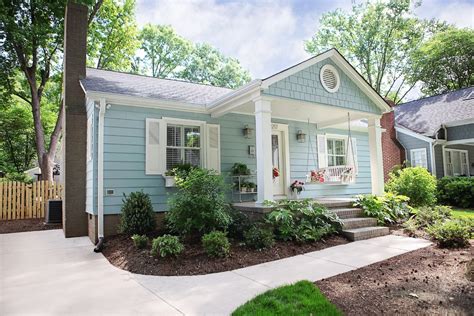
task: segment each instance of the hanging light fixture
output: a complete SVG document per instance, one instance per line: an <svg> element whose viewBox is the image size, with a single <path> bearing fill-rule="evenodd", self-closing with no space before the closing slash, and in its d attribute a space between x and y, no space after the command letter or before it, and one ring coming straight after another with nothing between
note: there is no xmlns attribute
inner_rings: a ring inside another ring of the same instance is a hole
<svg viewBox="0 0 474 316"><path fill-rule="evenodd" d="M298 142L301 143L305 143L306 139L306 134L301 131L303 130L298 130L296 137Z"/></svg>
<svg viewBox="0 0 474 316"><path fill-rule="evenodd" d="M246 124L243 130L243 133L244 137L248 139L252 137L253 135L253 129L251 128L247 125Z"/></svg>

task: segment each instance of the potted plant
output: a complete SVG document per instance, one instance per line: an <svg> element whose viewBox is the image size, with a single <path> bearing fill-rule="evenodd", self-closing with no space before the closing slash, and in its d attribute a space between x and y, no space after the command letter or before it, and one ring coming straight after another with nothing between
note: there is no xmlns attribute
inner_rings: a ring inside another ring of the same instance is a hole
<svg viewBox="0 0 474 316"><path fill-rule="evenodd" d="M236 176L244 175L248 175L250 174L250 170L247 166L246 164L240 163L234 163L234 164L231 169L233 175Z"/></svg>
<svg viewBox="0 0 474 316"><path fill-rule="evenodd" d="M299 195L304 189L304 183L298 180L295 180L290 186L290 190L294 199L298 199Z"/></svg>
<svg viewBox="0 0 474 316"><path fill-rule="evenodd" d="M255 192L256 188L256 184L252 182L248 182L250 183L247 183L247 192Z"/></svg>
<svg viewBox="0 0 474 316"><path fill-rule="evenodd" d="M242 182L244 183L241 183L240 188L240 192L242 193L246 193L247 191L248 184L246 182Z"/></svg>
<svg viewBox="0 0 474 316"><path fill-rule="evenodd" d="M175 168L174 168L165 172L165 175L163 176L165 180L165 187L175 187L176 185L176 181L175 177L176 175Z"/></svg>
<svg viewBox="0 0 474 316"><path fill-rule="evenodd" d="M173 168L165 172L164 176L165 180L165 187L175 187L176 185L176 177L180 177L183 178L187 177L188 174L192 168L196 168L191 164L187 163L182 163L177 165Z"/></svg>

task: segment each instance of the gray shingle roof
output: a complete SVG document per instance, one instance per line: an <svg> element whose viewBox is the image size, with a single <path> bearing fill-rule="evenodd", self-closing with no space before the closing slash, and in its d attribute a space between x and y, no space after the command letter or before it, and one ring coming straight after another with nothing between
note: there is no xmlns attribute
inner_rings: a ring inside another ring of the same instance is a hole
<svg viewBox="0 0 474 316"><path fill-rule="evenodd" d="M117 94L147 98L174 101L188 103L203 106L233 91L232 89L225 88L193 83L179 80L163 79L119 72L87 68L86 77L87 78L80 80L86 91L90 91Z"/></svg>
<svg viewBox="0 0 474 316"><path fill-rule="evenodd" d="M441 125L474 118L474 86L443 94L425 98L398 105L394 108L396 124L421 134L432 137L441 126Z"/></svg>

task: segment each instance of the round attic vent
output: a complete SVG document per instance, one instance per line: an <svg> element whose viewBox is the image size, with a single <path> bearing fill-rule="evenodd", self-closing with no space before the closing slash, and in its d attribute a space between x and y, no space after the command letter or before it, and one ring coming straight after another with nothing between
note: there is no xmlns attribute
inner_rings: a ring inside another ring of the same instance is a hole
<svg viewBox="0 0 474 316"><path fill-rule="evenodd" d="M339 89L340 83L339 75L336 69L336 68L331 65L327 64L322 67L320 73L320 79L323 86L327 91L333 93L337 91Z"/></svg>

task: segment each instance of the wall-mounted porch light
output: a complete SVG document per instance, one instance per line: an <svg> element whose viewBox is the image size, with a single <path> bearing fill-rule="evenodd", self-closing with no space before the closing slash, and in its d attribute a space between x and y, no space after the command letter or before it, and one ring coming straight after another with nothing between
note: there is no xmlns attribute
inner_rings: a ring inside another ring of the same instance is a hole
<svg viewBox="0 0 474 316"><path fill-rule="evenodd" d="M243 130L243 134L245 138L250 139L253 135L253 129L251 128L247 125L246 124Z"/></svg>
<svg viewBox="0 0 474 316"><path fill-rule="evenodd" d="M302 130L298 130L296 137L298 142L300 143L304 143L306 140L306 134L303 133Z"/></svg>

